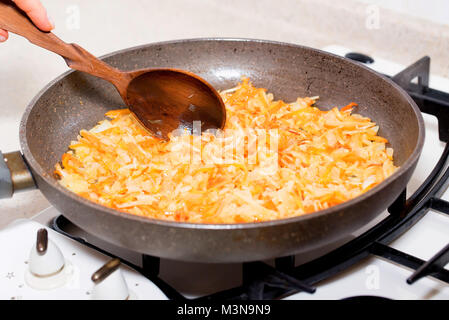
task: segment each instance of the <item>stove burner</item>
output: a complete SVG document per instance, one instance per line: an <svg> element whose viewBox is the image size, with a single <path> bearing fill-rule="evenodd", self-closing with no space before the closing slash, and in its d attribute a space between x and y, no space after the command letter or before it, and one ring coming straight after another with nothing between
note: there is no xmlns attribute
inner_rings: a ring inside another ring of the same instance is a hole
<svg viewBox="0 0 449 320"><path fill-rule="evenodd" d="M368 295L364 296L355 296L342 299L344 301L362 301L360 302L369 301L390 301L391 299L385 297L377 296L371 296Z"/></svg>
<svg viewBox="0 0 449 320"><path fill-rule="evenodd" d="M378 256L416 271L406 281L411 284L425 276L430 276L449 284L449 271L443 268L449 261L449 244L427 262L388 246L388 244L405 232L431 209L438 211L444 214L449 214L449 202L439 199L449 185L449 94L428 87L430 58L424 57L395 76L393 80L404 88L414 100L422 112L437 116L440 140L446 143L445 149L434 169L414 194L407 199L405 189L388 210L390 215L360 236L323 256L296 267L294 257L283 257L275 260L275 268L263 262L242 263L243 280L240 286L195 299L196 301L277 299L302 291L312 294L316 291L314 285L343 271L370 255ZM168 298L176 300L188 300L159 277L160 258L142 255L142 267L126 261L121 261L133 268L149 279L163 291ZM62 215L53 220L53 229L73 239L112 257L113 255L65 231L69 222ZM387 299L382 297L360 296L346 298L346 300ZM418 83L411 83L414 78L418 78Z"/></svg>
<svg viewBox="0 0 449 320"><path fill-rule="evenodd" d="M366 64L370 64L374 63L374 59L371 57L367 55L360 53L354 52L350 52L345 55L345 57L350 59L356 61Z"/></svg>

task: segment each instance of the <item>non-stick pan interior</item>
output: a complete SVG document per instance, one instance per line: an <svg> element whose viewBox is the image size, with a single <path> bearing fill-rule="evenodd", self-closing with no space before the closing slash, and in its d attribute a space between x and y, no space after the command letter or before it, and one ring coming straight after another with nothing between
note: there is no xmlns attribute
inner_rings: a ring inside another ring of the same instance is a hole
<svg viewBox="0 0 449 320"><path fill-rule="evenodd" d="M304 47L268 42L241 40L209 40L205 39L154 44L121 51L108 56L105 61L124 70L128 70L151 67L167 67L183 69L196 73L207 80L218 90L235 86L242 76L248 76L256 86L267 88L278 99L293 101L299 96L320 96L318 107L326 110L336 106L341 107L353 101L359 104L355 112L369 117L380 125L380 134L388 139L394 149L395 163L399 166L406 161L416 147L419 137L419 125L417 116L406 97L387 82L365 69L346 60ZM102 80L75 71L57 80L39 95L25 115L22 130L25 130L26 142L34 158L49 175L71 141L76 138L80 130L90 128L103 118L107 110L124 107L120 97L112 85Z"/></svg>

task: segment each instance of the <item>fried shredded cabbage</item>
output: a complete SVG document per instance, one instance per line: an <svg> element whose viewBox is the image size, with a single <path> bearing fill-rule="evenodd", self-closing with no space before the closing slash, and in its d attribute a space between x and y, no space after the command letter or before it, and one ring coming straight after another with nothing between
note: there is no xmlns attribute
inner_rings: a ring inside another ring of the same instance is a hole
<svg viewBox="0 0 449 320"><path fill-rule="evenodd" d="M61 185L81 196L102 205L132 214L159 219L197 223L242 223L272 220L304 215L336 205L358 196L377 185L398 169L393 163L393 150L386 146L388 140L377 135L379 128L371 119L352 112L358 104L352 103L340 109L336 107L324 112L313 105L319 97L299 98L291 104L275 99L266 89L254 87L246 77L234 88L220 92L226 106L227 120L224 132L204 132L200 135L172 134L166 143L148 133L133 117L128 108L106 112L107 118L90 130L81 130L78 140L72 142L55 170Z"/></svg>

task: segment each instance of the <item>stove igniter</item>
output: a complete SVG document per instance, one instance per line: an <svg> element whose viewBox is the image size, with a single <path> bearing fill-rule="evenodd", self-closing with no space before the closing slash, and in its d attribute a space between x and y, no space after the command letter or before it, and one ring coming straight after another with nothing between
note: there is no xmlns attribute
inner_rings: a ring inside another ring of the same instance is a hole
<svg viewBox="0 0 449 320"><path fill-rule="evenodd" d="M47 229L43 228L38 230L36 243L32 248L29 257L28 263L29 267L25 273L25 281L32 288L40 290L48 290L57 288L63 286L69 282L73 274L73 268L69 262L65 260L61 251L55 243L48 239L48 234Z"/></svg>
<svg viewBox="0 0 449 320"><path fill-rule="evenodd" d="M137 300L136 296L129 290L126 282L120 270L120 259L114 258L105 264L93 274L91 278L94 283L94 286L92 292L92 299L97 300Z"/></svg>

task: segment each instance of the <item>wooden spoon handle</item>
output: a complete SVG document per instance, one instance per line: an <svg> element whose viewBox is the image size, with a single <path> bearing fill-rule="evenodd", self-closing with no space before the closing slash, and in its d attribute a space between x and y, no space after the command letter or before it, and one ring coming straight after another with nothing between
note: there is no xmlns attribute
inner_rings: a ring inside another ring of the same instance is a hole
<svg viewBox="0 0 449 320"><path fill-rule="evenodd" d="M85 72L111 82L116 86L119 92L124 97L127 85L130 80L128 74L110 66L104 62L98 59L87 51L76 44L67 44L51 32L44 32L38 29L20 9L11 1L0 0L0 28L22 36L29 40L33 44L56 53L64 58L67 64L70 68Z"/></svg>

